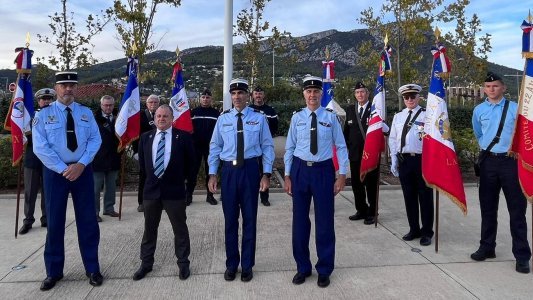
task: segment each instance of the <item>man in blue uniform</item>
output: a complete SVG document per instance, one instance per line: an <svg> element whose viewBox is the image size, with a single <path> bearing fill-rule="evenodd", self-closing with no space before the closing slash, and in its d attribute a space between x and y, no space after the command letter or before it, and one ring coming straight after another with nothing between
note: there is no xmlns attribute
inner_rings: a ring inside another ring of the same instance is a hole
<svg viewBox="0 0 533 300"><path fill-rule="evenodd" d="M94 180L95 206L98 223L103 219L99 216L100 210L100 193L104 187L103 202L103 214L112 217L117 217L120 215L114 210L116 187L116 181L121 164L121 153L117 152L119 141L114 131L116 118L113 114L115 100L112 96L104 95L100 100L100 108L95 113L95 119L98 125L102 143L92 163Z"/></svg>
<svg viewBox="0 0 533 300"><path fill-rule="evenodd" d="M285 190L293 199L293 216L292 237L293 253L297 266L297 272L292 281L296 285L303 283L312 274L312 267L310 259L309 244L311 224L309 217L311 198L313 198L315 215L316 243L318 261L315 267L318 273L318 279L317 283L319 287L327 287L330 282L329 278L334 268L335 246L334 217L334 197L344 188L347 169L349 164L347 149L340 122L333 111L320 106L322 94L322 81L320 77L308 76L303 79L303 94L307 106L297 112L292 117L285 147L286 152L284 156L285 170ZM339 175L335 180L335 170L333 162L333 146L336 147L339 169Z"/></svg>
<svg viewBox="0 0 533 300"><path fill-rule="evenodd" d="M209 145L214 128L219 115L219 111L212 107L212 95L210 89L205 89L200 96L200 106L195 108L191 112L191 117L194 129L193 134L194 147L197 154L196 164L194 166L195 175L191 181L187 183L187 205L191 204L195 187L197 183L196 179L202 162L204 163L206 186L209 178L209 168L207 159L209 154ZM207 195L206 202L212 205L216 205L217 201L207 187Z"/></svg>
<svg viewBox="0 0 533 300"><path fill-rule="evenodd" d="M75 212L79 246L85 271L91 285L98 286L103 282L98 260L98 249L100 234L95 213L93 172L90 165L101 144L100 132L90 109L74 101L74 95L76 90L78 77L76 72L67 71L56 73L56 86L57 100L37 113L34 119L32 132L34 145L34 152L44 165L43 172L46 200L46 211L48 219L48 229L44 253L44 258L47 276L40 286L41 290L48 290L54 287L57 281L63 278L63 272L65 256L64 243L65 224L68 195L71 193Z"/></svg>
<svg viewBox="0 0 533 300"><path fill-rule="evenodd" d="M519 184L516 159L508 155L512 140L517 114L517 103L509 101L503 96L506 90L506 86L499 75L489 72L484 82L484 91L487 96L486 100L475 107L472 119L474 133L481 149L479 197L481 213L481 237L479 249L470 256L473 260L482 261L488 258L495 258L499 196L502 189L504 193L510 218L510 228L512 239L512 251L516 260L516 271L522 273L529 273L531 253L527 237L527 225L526 218L527 202ZM505 117L499 138L495 138L500 124L500 120ZM505 116L503 115L506 105L508 106Z"/></svg>
<svg viewBox="0 0 533 300"><path fill-rule="evenodd" d="M261 86L257 86L252 93L252 104L248 107L261 111L267 117L269 129L273 138L277 135L278 127L278 117L276 111L270 106L266 104L265 99L265 93ZM268 189L260 192L261 203L265 206L270 206L269 197L269 191Z"/></svg>
<svg viewBox="0 0 533 300"><path fill-rule="evenodd" d="M414 84L407 84L400 87L399 92L403 97L406 108L394 115L389 138L389 145L391 156L391 170L394 176L399 177L401 183L410 231L403 236L403 240L410 241L420 237L420 245L425 246L430 245L433 234L433 190L427 186L422 176L421 162L425 109L419 106L419 101L421 86ZM422 228L420 228L420 224L419 217L422 221Z"/></svg>
<svg viewBox="0 0 533 300"><path fill-rule="evenodd" d="M43 187L42 169L43 167L42 163L36 156L33 151L32 135L28 136L28 144L27 144L24 156L24 210L25 218L22 226L19 231L21 235L26 234L32 227L32 225L35 221L34 214L38 190L41 189L41 217L40 219L42 227L47 227L46 211L45 206L45 195ZM51 103L56 94L54 90L49 88L44 88L36 92L35 97L38 102L38 111Z"/></svg>
<svg viewBox="0 0 533 300"><path fill-rule="evenodd" d="M274 146L265 115L246 106L249 95L248 90L248 82L243 79L235 79L230 82L230 92L234 108L223 112L217 121L211 141L208 161L210 178L208 184L210 191L215 194L217 187L217 169L222 163L221 188L222 205L225 221L226 270L223 278L227 281L234 281L240 261L242 271L241 280L245 282L252 280L253 276L252 269L255 262L257 210L258 206L258 192L268 189L274 157ZM242 214L242 259L239 254L238 244L239 214ZM260 160L263 165L263 173L260 172Z"/></svg>

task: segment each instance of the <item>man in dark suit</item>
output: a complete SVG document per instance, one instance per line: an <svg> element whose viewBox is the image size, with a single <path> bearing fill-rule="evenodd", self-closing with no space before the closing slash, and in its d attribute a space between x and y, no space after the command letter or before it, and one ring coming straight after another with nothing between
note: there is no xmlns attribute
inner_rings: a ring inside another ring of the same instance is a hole
<svg viewBox="0 0 533 300"><path fill-rule="evenodd" d="M146 108L140 115L140 134L150 131L156 128L154 121L154 117L156 110L160 104L160 100L158 95L152 94L146 100ZM143 190L145 179L142 174L139 175L138 194L138 205L137 212L144 212L143 201ZM134 153L134 158L138 159L138 145L138 141L133 141L132 146Z"/></svg>
<svg viewBox="0 0 533 300"><path fill-rule="evenodd" d="M370 117L372 103L369 99L369 92L366 86L362 82L357 82L354 90L354 94L358 104L350 105L346 112L346 120L343 132L349 152L349 156L351 173L351 183L354 195L356 213L348 218L353 221L364 219L364 224L370 225L375 223L374 215L376 206L377 185L378 177L378 168L367 174L363 182L360 181L360 168L363 152L366 134Z"/></svg>
<svg viewBox="0 0 533 300"><path fill-rule="evenodd" d="M157 240L158 228L163 208L167 213L174 233L175 253L179 270L179 279L184 280L190 276L189 263L190 245L189 234L186 222L186 196L185 179L189 180L194 176L193 163L195 161L193 144L191 135L187 132L172 128L173 113L172 108L167 105L162 105L156 110L155 119L156 129L145 133L141 136L139 144L139 155L140 171L146 178L144 186L144 206L145 228L140 250L141 266L133 276L133 280L139 280L145 277L147 273L152 271Z"/></svg>

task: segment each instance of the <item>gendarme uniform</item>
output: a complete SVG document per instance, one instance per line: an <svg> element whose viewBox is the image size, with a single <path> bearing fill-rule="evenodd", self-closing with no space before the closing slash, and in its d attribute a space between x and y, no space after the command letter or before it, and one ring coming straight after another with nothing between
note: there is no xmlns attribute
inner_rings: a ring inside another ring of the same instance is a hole
<svg viewBox="0 0 533 300"><path fill-rule="evenodd" d="M432 238L433 234L433 196L432 189L427 187L422 175L421 161L423 136L425 113L425 109L418 105L418 106L411 110L406 108L394 115L389 138L389 146L393 164L397 163L397 167L399 171L399 176L403 192L408 221L410 229L409 233L415 237L423 237ZM410 84L400 87L399 91L401 95L414 93L419 94L421 90L420 86L413 84ZM419 216L419 209L422 222L422 227L420 227ZM404 135L404 144L402 148L402 135ZM409 116L409 122L406 121Z"/></svg>
<svg viewBox="0 0 533 300"><path fill-rule="evenodd" d="M334 214L334 194L335 172L332 146L336 147L340 175L345 175L349 165L347 149L341 125L334 111L321 107L314 111L316 115L318 145L316 154L311 154L311 141L312 111L308 108L301 109L293 114L291 120L285 148L284 162L285 166L285 176L290 176L293 202L293 224L292 233L293 255L297 265L297 273L310 274L312 269L310 258L309 243L311 224L309 220L309 211L312 197L314 202L316 237L316 242L318 261L315 267L319 275L328 276L333 272L335 251ZM305 77L304 82L304 90L308 88L315 88L322 89L322 80L317 77Z"/></svg>
<svg viewBox="0 0 533 300"><path fill-rule="evenodd" d="M244 159L243 164L239 165L237 160L238 144L238 111L234 108L224 111L218 119L211 140L208 161L210 175L217 174L218 168L222 164L221 183L221 194L225 223L226 266L228 271L236 273L240 261L243 272L251 272L255 262L256 236L256 228L259 186L261 174L259 168L259 161L262 159L264 173L271 174L274 157L274 146L266 118L263 114L246 106L241 112L244 140ZM237 90L248 91L248 82L241 79L233 79L230 84L230 92ZM242 258L240 258L238 246L239 216L240 211L243 219L242 240Z"/></svg>
<svg viewBox="0 0 533 300"><path fill-rule="evenodd" d="M44 165L43 171L46 199L46 211L48 219L48 228L44 256L47 276L56 281L62 278L65 256L64 241L66 210L69 193L71 193L76 217L76 225L78 229L78 240L83 263L87 274L100 274L98 259L99 229L95 213L93 174L91 167L91 163L101 144L101 139L98 127L90 109L76 102L71 103L68 107L71 111L74 125L74 132L77 145L73 151L67 147L67 126L68 110L66 106L58 100L40 110L34 118L32 131L34 152ZM85 166L84 171L76 180L70 181L62 175L69 164L80 163ZM77 83L77 74L73 72L58 72L56 76L56 84L71 83ZM43 287L44 281L41 289L49 289L50 285Z"/></svg>

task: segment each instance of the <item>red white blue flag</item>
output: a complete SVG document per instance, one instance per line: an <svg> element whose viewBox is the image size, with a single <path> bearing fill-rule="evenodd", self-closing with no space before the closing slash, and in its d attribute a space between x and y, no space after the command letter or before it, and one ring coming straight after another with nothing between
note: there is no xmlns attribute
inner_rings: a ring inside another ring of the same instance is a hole
<svg viewBox="0 0 533 300"><path fill-rule="evenodd" d="M422 173L427 185L432 187L445 194L466 214L467 210L466 198L460 169L457 157L452 140L451 130L445 97L445 91L443 81L443 77L449 75L444 72L444 65L447 59L443 60L442 57L445 53L445 49L442 45L438 44L432 48L433 61L424 126L424 130L425 134L423 142L422 159ZM452 71L448 62L446 66L447 72Z"/></svg>
<svg viewBox="0 0 533 300"><path fill-rule="evenodd" d="M385 148L385 144L383 132L384 122L386 117L385 112L386 107L385 102L386 97L385 90L385 74L391 70L390 57L390 47L386 47L381 53L378 73L375 91L375 94L372 101L371 114L365 140L361 164L360 167L360 180L363 181L367 173L371 172L379 166L381 154Z"/></svg>
<svg viewBox="0 0 533 300"><path fill-rule="evenodd" d="M522 53L533 53L533 24L524 20L521 26L522 30L523 30L522 49Z"/></svg>
<svg viewBox="0 0 533 300"><path fill-rule="evenodd" d="M18 75L16 89L14 96L8 111L4 125L4 129L11 131L12 143L12 163L14 167L21 161L23 154L24 146L27 142L26 133L31 132L31 120L34 116L33 97L31 82L31 59L34 51L24 48L16 48L19 52L15 61Z"/></svg>
<svg viewBox="0 0 533 300"><path fill-rule="evenodd" d="M121 151L134 141L138 139L140 134L140 93L137 79L138 65L138 58L130 56L128 59L127 67L128 83L124 95L120 104L119 111L115 125L115 131L120 141L117 151Z"/></svg>
<svg viewBox="0 0 533 300"><path fill-rule="evenodd" d="M323 68L323 92L321 100L321 106L330 109L332 109L338 116L342 108L335 102L334 97L333 84L332 84L335 80L334 64L334 60L328 60L322 62ZM333 157L332 157L334 165L336 171L339 170L338 160L335 146L333 146ZM330 50L326 49L326 56L330 57L329 56L329 51Z"/></svg>
<svg viewBox="0 0 533 300"><path fill-rule="evenodd" d="M193 128L189 103L187 97L182 74L182 67L179 58L173 66L173 72L172 79L174 86L172 92L172 96L170 100L170 105L173 110L173 127L179 129L189 132L193 132Z"/></svg>

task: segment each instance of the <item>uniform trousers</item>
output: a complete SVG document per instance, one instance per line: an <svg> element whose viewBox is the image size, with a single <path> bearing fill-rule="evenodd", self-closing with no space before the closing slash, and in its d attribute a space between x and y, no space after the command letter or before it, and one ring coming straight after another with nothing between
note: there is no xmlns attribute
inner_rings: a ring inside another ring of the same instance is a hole
<svg viewBox="0 0 533 300"><path fill-rule="evenodd" d="M195 189L197 182L197 177L202 163L203 161L204 166L205 182L208 195L213 195L208 189L207 185L209 178L209 166L207 161L209 153L209 145L204 145L196 143L194 148L196 154L196 159L193 165L194 169L194 175L193 180L187 182L186 187L188 196L192 195Z"/></svg>
<svg viewBox="0 0 533 300"><path fill-rule="evenodd" d="M141 243L140 258L142 262L142 266L146 268L151 268L154 263L154 255L156 248L158 232L158 227L160 222L163 209L165 210L171 223L174 235L174 240L175 254L177 258L177 263L179 268L188 267L190 263L188 258L190 254L190 246L189 233L186 221L186 204L185 199L162 200L158 199L144 199L144 216L145 222L143 238Z"/></svg>
<svg viewBox="0 0 533 300"><path fill-rule="evenodd" d="M24 167L24 211L25 217L23 221L24 224L32 225L35 221L34 215L38 191L41 189L41 199L40 203L41 211L41 216L40 220L42 224L47 224L45 201L45 196L44 192L43 187L42 169L34 169Z"/></svg>
<svg viewBox="0 0 533 300"><path fill-rule="evenodd" d="M226 161L223 162L221 178L221 196L224 200L222 206L225 219L225 237L226 261L226 268L231 271L236 271L240 263L243 271L251 271L255 263L257 214L258 206L258 196L260 179L259 164L259 158L251 158L245 160L243 166L239 167L233 166L232 162ZM240 213L242 216L242 258L240 258L238 244L239 218Z"/></svg>
<svg viewBox="0 0 533 300"><path fill-rule="evenodd" d="M527 227L526 218L527 202L519 184L517 166L517 162L514 158L506 156L494 156L488 155L483 161L481 165L479 195L481 214L482 219L481 224L481 232L480 249L487 251L495 250L496 244L498 208L500 193L502 189L505 197L510 218L510 228L512 239L512 252L517 260L529 260L531 256L531 252L527 238Z"/></svg>
<svg viewBox="0 0 533 300"><path fill-rule="evenodd" d="M297 271L300 273L306 273L311 272L312 267L310 259L309 245L311 224L309 216L311 199L313 199L315 218L316 249L318 258L317 263L315 267L319 275L324 275L329 276L334 270L335 248L334 215L334 193L335 171L332 159L310 165L297 157L294 157L290 173L293 202L293 213L292 236L293 255L297 265Z"/></svg>
<svg viewBox="0 0 533 300"><path fill-rule="evenodd" d="M113 212L115 203L116 193L116 181L118 174L118 170L112 170L110 171L98 172L94 172L94 182L95 204L96 214L98 215L100 211L100 193L104 187L103 201L104 205L103 213Z"/></svg>
<svg viewBox="0 0 533 300"><path fill-rule="evenodd" d="M269 190L268 187L266 191L261 191L259 192L260 198L261 201L264 202L269 200ZM263 172L262 156L259 160L259 171L262 176Z"/></svg>
<svg viewBox="0 0 533 300"><path fill-rule="evenodd" d="M48 227L44 255L47 276L56 278L63 275L65 255L64 243L66 212L69 193L71 193L72 197L75 216L79 247L82 259L86 272L91 273L95 273L100 271L98 259L98 248L100 236L99 226L96 219L94 203L94 185L92 169L89 164L76 181L70 181L61 174L55 172L43 166L43 174L45 187L46 203L46 211L48 218Z"/></svg>
<svg viewBox="0 0 533 300"><path fill-rule="evenodd" d="M377 169L367 173L363 182L361 182L360 177L360 170L361 160L350 161L351 180L351 184L354 195L354 199L356 211L366 216L374 216L376 207L377 183L379 174ZM366 203L368 198L368 204Z"/></svg>
<svg viewBox="0 0 533 300"><path fill-rule="evenodd" d="M421 155L419 154L413 156L409 154L403 154L403 161L399 163L399 176L403 193L408 221L411 233L417 234L419 233L423 236L431 238L434 234L433 229L434 210L433 197L433 190L427 186L422 176ZM420 218L422 222L422 228L420 228Z"/></svg>

